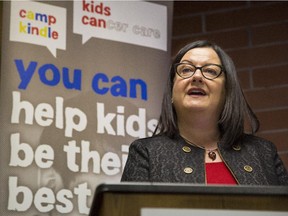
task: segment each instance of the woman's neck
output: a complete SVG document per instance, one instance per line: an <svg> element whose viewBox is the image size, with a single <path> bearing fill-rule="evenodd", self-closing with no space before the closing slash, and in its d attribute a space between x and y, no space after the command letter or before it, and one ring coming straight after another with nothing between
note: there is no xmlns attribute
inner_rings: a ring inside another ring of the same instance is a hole
<svg viewBox="0 0 288 216"><path fill-rule="evenodd" d="M218 124L216 119L200 116L202 117L192 118L193 117L187 118L182 118L182 122L178 120L178 124L180 135L191 142L204 147L209 148L216 147L220 137L220 134Z"/></svg>

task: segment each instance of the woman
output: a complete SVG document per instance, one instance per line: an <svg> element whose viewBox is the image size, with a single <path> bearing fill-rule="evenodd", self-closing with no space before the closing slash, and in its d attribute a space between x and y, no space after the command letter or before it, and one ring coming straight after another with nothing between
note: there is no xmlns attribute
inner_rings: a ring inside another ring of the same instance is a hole
<svg viewBox="0 0 288 216"><path fill-rule="evenodd" d="M121 181L187 183L261 185L288 185L288 175L273 143L253 135L259 128L258 120L246 101L239 84L234 64L228 55L218 46L207 41L196 41L186 46L180 50L172 64L166 90L162 104L162 110L158 124L153 136L148 138L136 140L131 144L127 161ZM251 128L252 134L245 134L244 129L244 119Z"/></svg>

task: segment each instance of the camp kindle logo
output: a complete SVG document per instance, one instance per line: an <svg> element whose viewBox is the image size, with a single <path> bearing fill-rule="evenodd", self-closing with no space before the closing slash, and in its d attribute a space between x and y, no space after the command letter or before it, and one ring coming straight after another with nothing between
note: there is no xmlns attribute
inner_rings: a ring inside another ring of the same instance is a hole
<svg viewBox="0 0 288 216"><path fill-rule="evenodd" d="M66 50L66 9L56 6L48 5L43 3L26 1L11 1L10 34L10 40L12 41L28 43L37 45L46 46L55 58L56 56L56 50L59 49Z"/></svg>

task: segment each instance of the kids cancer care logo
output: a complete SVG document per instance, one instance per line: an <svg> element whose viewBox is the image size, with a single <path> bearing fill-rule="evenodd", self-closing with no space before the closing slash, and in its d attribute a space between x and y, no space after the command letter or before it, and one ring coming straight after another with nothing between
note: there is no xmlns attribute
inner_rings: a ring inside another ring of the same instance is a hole
<svg viewBox="0 0 288 216"><path fill-rule="evenodd" d="M82 44L86 43L91 38L98 38L132 44L167 51L167 7L163 5L142 1L135 0L133 1L107 1L85 0L74 0L73 27L73 32L82 35Z"/></svg>
<svg viewBox="0 0 288 216"><path fill-rule="evenodd" d="M42 46L46 46L55 58L57 49L66 50L66 9L59 7L37 2L27 1L11 1L10 34L10 40L12 41L28 43Z"/></svg>

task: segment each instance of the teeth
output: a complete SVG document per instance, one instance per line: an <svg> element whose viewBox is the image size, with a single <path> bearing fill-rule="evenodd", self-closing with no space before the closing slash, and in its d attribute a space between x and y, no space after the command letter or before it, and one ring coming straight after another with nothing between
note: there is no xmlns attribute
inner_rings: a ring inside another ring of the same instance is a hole
<svg viewBox="0 0 288 216"><path fill-rule="evenodd" d="M203 93L201 92L192 92L192 94L203 95Z"/></svg>
<svg viewBox="0 0 288 216"><path fill-rule="evenodd" d="M191 92L195 94L196 92L196 94L203 93L199 91L193 91Z"/></svg>
<svg viewBox="0 0 288 216"><path fill-rule="evenodd" d="M200 95L204 95L206 94L202 91L198 90L193 90L189 93L190 95L195 94Z"/></svg>

